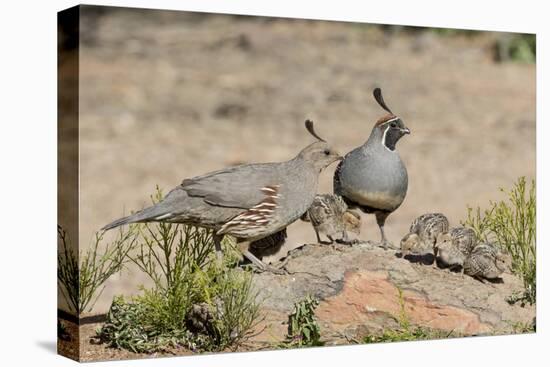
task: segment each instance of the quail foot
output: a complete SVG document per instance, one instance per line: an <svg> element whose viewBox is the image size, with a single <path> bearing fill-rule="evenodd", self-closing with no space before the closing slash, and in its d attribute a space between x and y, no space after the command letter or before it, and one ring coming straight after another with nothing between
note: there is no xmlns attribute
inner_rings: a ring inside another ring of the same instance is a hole
<svg viewBox="0 0 550 367"><path fill-rule="evenodd" d="M221 240L226 234L236 238L238 242L253 242L269 236L282 230L299 218L311 205L315 196L321 171L333 162L341 159L340 155L315 133L312 120L305 123L307 131L318 140L307 146L293 158L285 162L248 164L227 168L185 180L166 195L163 200L130 216L118 219L102 228L106 230L130 223L159 222L182 223L214 230L214 242L217 253L221 255ZM279 270L266 265L247 250L243 254L262 270Z"/></svg>
<svg viewBox="0 0 550 367"><path fill-rule="evenodd" d="M384 227L387 217L401 205L407 193L408 183L407 171L396 149L397 142L410 131L399 117L395 116L385 103L380 89L376 88L373 92L374 97L378 104L389 113L379 119L374 126L367 141L347 154L337 167L334 176L334 193L343 197L350 209L359 208L362 212L375 214L381 237L380 244L386 250L391 244L386 237Z"/></svg>
<svg viewBox="0 0 550 367"><path fill-rule="evenodd" d="M437 250L436 243L438 236L447 232L449 227L448 219L442 213L426 213L416 218L412 223L409 230L409 233L403 237L400 244L402 256L413 254L414 255L423 255L430 252L433 252L434 257L432 266L437 267Z"/></svg>

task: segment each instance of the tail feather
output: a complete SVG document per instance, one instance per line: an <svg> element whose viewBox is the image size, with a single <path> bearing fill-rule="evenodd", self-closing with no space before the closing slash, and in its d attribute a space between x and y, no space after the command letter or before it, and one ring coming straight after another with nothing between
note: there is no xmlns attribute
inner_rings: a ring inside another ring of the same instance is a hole
<svg viewBox="0 0 550 367"><path fill-rule="evenodd" d="M100 229L105 231L127 224L148 222L157 219L162 216L169 216L170 214L157 205L155 205L144 209L132 215L121 218L114 221L104 226L104 227Z"/></svg>

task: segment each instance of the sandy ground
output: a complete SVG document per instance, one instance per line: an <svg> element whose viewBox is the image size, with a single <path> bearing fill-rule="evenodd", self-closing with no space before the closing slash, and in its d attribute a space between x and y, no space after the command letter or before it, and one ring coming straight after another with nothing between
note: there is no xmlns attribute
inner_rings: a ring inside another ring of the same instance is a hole
<svg viewBox="0 0 550 367"><path fill-rule="evenodd" d="M381 86L387 103L413 132L398 143L398 150L409 172L409 190L403 206L387 220L387 236L396 244L417 215L431 211L444 212L455 225L466 215L466 205L481 205L500 197L498 187L510 187L518 176L535 176L535 65L493 63L488 46L492 33L473 38L439 37L431 33L393 34L362 24L224 16L209 16L162 12L117 11L98 17L85 17L82 24L83 40L80 62L80 248L87 248L95 231L110 221L147 205L156 184L167 191L186 178L238 163L288 160L313 140L302 126L306 117L315 120L318 132L343 154L366 141L375 121L385 113L372 99L372 87ZM139 273L131 271L111 278L94 311L105 312L115 294L130 294L146 281ZM295 223L289 227L289 242L314 242L315 235L307 223ZM361 239L376 240L380 237L373 216L364 219ZM331 192L334 164L323 173L319 192Z"/></svg>

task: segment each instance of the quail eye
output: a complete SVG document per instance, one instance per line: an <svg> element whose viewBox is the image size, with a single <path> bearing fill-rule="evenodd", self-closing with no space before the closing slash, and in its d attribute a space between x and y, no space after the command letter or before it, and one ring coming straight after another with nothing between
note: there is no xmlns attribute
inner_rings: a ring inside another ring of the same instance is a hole
<svg viewBox="0 0 550 367"><path fill-rule="evenodd" d="M328 156L329 154L330 156L330 150L329 149L325 149L324 152L324 154Z"/></svg>
<svg viewBox="0 0 550 367"><path fill-rule="evenodd" d="M397 127L397 123L393 122L391 122L390 125L392 128L396 128Z"/></svg>

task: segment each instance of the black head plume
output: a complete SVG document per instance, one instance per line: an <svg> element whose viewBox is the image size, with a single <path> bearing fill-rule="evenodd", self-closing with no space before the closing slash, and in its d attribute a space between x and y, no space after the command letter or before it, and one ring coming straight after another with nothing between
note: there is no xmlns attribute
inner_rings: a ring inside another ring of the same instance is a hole
<svg viewBox="0 0 550 367"><path fill-rule="evenodd" d="M318 136L314 130L313 123L313 121L308 119L305 122L305 126L309 133L315 137L317 139L323 142L327 142L325 140Z"/></svg>
<svg viewBox="0 0 550 367"><path fill-rule="evenodd" d="M388 112L393 115L393 113L388 107L385 102L383 98L381 89L377 87L373 91L373 95L375 99L382 108Z"/></svg>

